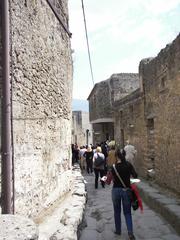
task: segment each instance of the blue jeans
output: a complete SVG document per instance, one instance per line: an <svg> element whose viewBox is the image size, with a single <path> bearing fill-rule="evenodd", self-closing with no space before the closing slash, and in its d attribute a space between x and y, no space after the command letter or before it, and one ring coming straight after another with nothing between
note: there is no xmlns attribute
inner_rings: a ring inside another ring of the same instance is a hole
<svg viewBox="0 0 180 240"><path fill-rule="evenodd" d="M133 228L131 210L131 203L126 191L123 190L123 188L113 188L112 191L112 198L114 210L114 212L115 228L117 233L121 233L121 202L122 200L123 211L125 218L127 228L128 232L129 233L133 233Z"/></svg>

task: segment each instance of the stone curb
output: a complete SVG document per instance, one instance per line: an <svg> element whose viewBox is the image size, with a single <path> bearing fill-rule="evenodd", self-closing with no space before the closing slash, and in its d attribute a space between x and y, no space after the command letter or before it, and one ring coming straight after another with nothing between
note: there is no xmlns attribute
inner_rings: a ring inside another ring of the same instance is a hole
<svg viewBox="0 0 180 240"><path fill-rule="evenodd" d="M87 194L85 188L84 178L81 173L81 171L78 164L73 167L72 175L73 179L73 188L69 195L64 199L64 200L55 210L43 223L39 225L39 240L77 240L78 236L78 227L79 225L82 221L86 203L86 196Z"/></svg>
<svg viewBox="0 0 180 240"><path fill-rule="evenodd" d="M165 194L163 194L162 190L160 190L151 186L144 180L143 179L139 185L138 183L138 189L141 196L143 200L149 207L153 209L160 214L163 218L167 220L171 226L175 229L178 234L180 234L180 202L179 200L172 197L170 197Z"/></svg>

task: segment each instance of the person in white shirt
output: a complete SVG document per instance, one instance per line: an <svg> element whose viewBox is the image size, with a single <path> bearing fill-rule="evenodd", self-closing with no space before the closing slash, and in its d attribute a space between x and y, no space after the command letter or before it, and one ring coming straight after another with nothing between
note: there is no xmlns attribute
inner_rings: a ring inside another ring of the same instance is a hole
<svg viewBox="0 0 180 240"><path fill-rule="evenodd" d="M125 159L126 157L127 162L128 160L133 166L134 164L134 159L137 152L134 146L130 144L130 141L129 140L125 141L127 142L127 144L124 148L124 150L126 154Z"/></svg>
<svg viewBox="0 0 180 240"><path fill-rule="evenodd" d="M93 162L94 167L95 179L95 189L99 188L98 187L98 184L99 174L101 179L105 174L104 172L105 158L105 157L100 146L99 145L96 149L96 152L94 153ZM104 189L105 185L104 181L101 181L101 184Z"/></svg>

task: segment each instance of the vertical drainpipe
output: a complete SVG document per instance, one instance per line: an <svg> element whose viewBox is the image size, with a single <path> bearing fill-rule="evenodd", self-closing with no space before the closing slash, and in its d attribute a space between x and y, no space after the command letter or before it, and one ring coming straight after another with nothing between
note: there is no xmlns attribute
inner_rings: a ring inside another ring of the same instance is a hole
<svg viewBox="0 0 180 240"><path fill-rule="evenodd" d="M12 201L12 166L12 162L11 139L11 95L10 72L10 48L9 43L10 45L9 36L9 0L2 0L1 5L2 3L2 61L2 137L2 174L1 186L2 192L1 200L2 210L2 214L13 214Z"/></svg>

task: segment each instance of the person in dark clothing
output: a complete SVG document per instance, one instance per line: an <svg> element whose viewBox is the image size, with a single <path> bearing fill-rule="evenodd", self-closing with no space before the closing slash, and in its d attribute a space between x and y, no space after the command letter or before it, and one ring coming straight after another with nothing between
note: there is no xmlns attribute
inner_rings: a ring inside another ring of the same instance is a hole
<svg viewBox="0 0 180 240"><path fill-rule="evenodd" d="M104 166L104 174L107 174L107 163L108 151L108 147L106 143L107 142L102 142L101 145L102 153L103 153L105 157Z"/></svg>
<svg viewBox="0 0 180 240"><path fill-rule="evenodd" d="M91 146L88 146L87 150L84 154L84 156L86 160L87 172L88 174L93 172L93 156L94 154L92 149Z"/></svg>
<svg viewBox="0 0 180 240"><path fill-rule="evenodd" d="M74 147L74 162L77 163L78 163L79 159L79 149L77 144L75 144Z"/></svg>
<svg viewBox="0 0 180 240"><path fill-rule="evenodd" d="M72 158L72 166L75 162L75 150L74 152L75 148L74 144L71 144Z"/></svg>
<svg viewBox="0 0 180 240"><path fill-rule="evenodd" d="M113 167L112 169L113 183L112 194L112 198L114 210L115 230L115 234L121 235L121 201L122 203L123 211L125 219L128 232L129 240L134 240L135 238L134 234L133 233L133 227L131 211L131 204L130 199L126 190L116 174L116 173ZM116 158L117 160L114 166L122 179L127 188L130 188L130 178L131 176L135 178L137 178L137 174L133 166L130 162L126 161L124 156L119 149L117 150L116 151Z"/></svg>
<svg viewBox="0 0 180 240"><path fill-rule="evenodd" d="M102 142L101 145L102 152L104 155L106 159L108 155L108 150L106 142Z"/></svg>

